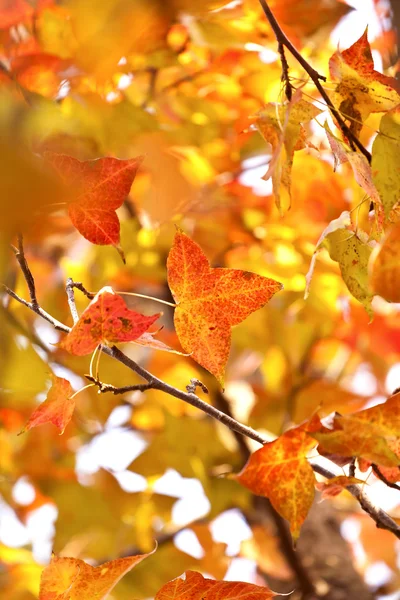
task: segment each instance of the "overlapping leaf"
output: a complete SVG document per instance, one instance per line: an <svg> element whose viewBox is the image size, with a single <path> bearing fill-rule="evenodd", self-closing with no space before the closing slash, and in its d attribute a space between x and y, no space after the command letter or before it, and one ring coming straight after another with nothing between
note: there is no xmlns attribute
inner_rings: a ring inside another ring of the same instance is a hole
<svg viewBox="0 0 400 600"><path fill-rule="evenodd" d="M234 600L238 598L242 600L270 600L277 595L266 587L262 587L247 583L240 582L218 581L204 578L201 574L193 571L187 571L185 574L185 579L179 578L169 582L163 586L155 596L155 600L213 600L230 599Z"/></svg>
<svg viewBox="0 0 400 600"><path fill-rule="evenodd" d="M125 160L109 157L86 161L80 161L70 156L48 152L44 155L58 173L70 191L68 202L68 212L73 224L84 237L94 244L118 246L120 238L120 225L116 211L122 204L129 193L133 180L142 161L142 157Z"/></svg>
<svg viewBox="0 0 400 600"><path fill-rule="evenodd" d="M400 263L399 259L400 253L400 224L396 224L389 232L382 244L371 257L370 274L370 285L373 293L380 295L386 300L390 302L400 302Z"/></svg>
<svg viewBox="0 0 400 600"><path fill-rule="evenodd" d="M127 308L122 298L113 292L112 288L106 287L99 291L68 334L59 344L60 347L75 355L81 356L92 353L99 344L106 344L133 341L140 337L157 319L161 315L157 314L148 317Z"/></svg>
<svg viewBox="0 0 400 600"><path fill-rule="evenodd" d="M364 122L370 113L390 110L400 103L400 95L396 89L397 83L395 79L386 76L374 70L374 64L366 30L362 36L347 50L335 52L329 62L330 75L334 79L339 80L333 99L335 103L345 118L350 120L350 129L354 135L358 136Z"/></svg>
<svg viewBox="0 0 400 600"><path fill-rule="evenodd" d="M103 600L125 574L150 554L145 554L112 560L98 567L93 567L79 559L53 556L50 564L44 570L42 574L39 596L39 600L94 600Z"/></svg>
<svg viewBox="0 0 400 600"><path fill-rule="evenodd" d="M255 123L262 136L272 146L272 154L267 173L265 174L264 179L272 177L273 189L277 206L281 208L281 198L280 189L282 185L290 195L291 181L291 172L295 150L304 149L307 145L305 129L302 124L307 123L316 117L321 111L312 104L297 96L289 103L283 104L269 103L259 112Z"/></svg>
<svg viewBox="0 0 400 600"><path fill-rule="evenodd" d="M23 433L33 428L46 423L52 423L60 429L61 435L70 421L75 407L75 400L69 397L73 394L73 390L68 380L58 377L54 377L53 383L47 395L46 399L32 414L27 423L20 433Z"/></svg>
<svg viewBox="0 0 400 600"><path fill-rule="evenodd" d="M280 291L283 286L278 282L247 271L221 268L211 268L206 256L198 245L182 232L177 232L167 261L168 283L177 305L174 316L174 322L176 331L183 348L201 365L214 375L223 384L225 366L229 356L231 337L231 327L240 323L249 315L266 304L276 292Z"/></svg>
<svg viewBox="0 0 400 600"><path fill-rule="evenodd" d="M386 218L390 218L390 212L400 200L400 163L399 159L400 149L400 107L396 107L383 116L380 123L379 132L374 141L372 148L372 164L371 162L374 183L379 192L383 205Z"/></svg>
<svg viewBox="0 0 400 600"><path fill-rule="evenodd" d="M315 446L315 442L302 427L286 432L276 440L266 444L259 450L253 453L245 467L235 478L243 485L256 494L268 497L276 510L289 521L292 534L295 539L299 537L301 527L311 507L314 496L314 487L315 479L313 471L306 457L309 451Z"/></svg>
<svg viewBox="0 0 400 600"><path fill-rule="evenodd" d="M332 429L323 428L312 434L319 442L323 451L344 456L356 456L385 467L392 468L400 465L400 459L392 448L393 441L400 437L400 393L389 398L385 403L348 415L335 417Z"/></svg>
<svg viewBox="0 0 400 600"><path fill-rule="evenodd" d="M349 213L345 212L338 218L331 222L321 235L316 247L307 276L306 298L314 270L317 253L322 249L326 247L332 260L339 263L339 265L342 277L349 291L358 301L362 303L369 314L372 314L371 302L372 296L369 286L368 277L368 264L372 250L372 248L367 242L362 240L357 233L348 228L350 225Z"/></svg>
<svg viewBox="0 0 400 600"><path fill-rule="evenodd" d="M339 494L350 485L359 484L363 484L364 481L356 478L342 475L327 480L324 482L317 482L316 487L321 493L321 497L324 499L329 497L333 497Z"/></svg>

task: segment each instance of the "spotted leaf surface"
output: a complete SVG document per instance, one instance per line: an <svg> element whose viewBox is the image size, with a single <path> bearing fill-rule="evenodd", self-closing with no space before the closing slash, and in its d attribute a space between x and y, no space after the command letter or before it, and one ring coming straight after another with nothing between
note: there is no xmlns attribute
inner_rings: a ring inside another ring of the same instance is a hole
<svg viewBox="0 0 400 600"><path fill-rule="evenodd" d="M93 567L79 559L53 556L50 564L44 570L41 577L39 600L94 600L103 600L125 574L150 554L143 554L114 560L97 567Z"/></svg>
<svg viewBox="0 0 400 600"><path fill-rule="evenodd" d="M100 344L107 344L133 341L140 337L157 319L160 315L145 316L132 310L128 309L122 298L113 292L112 288L106 287L97 294L83 313L78 321L64 339L58 345L72 354L81 356L91 353Z"/></svg>
<svg viewBox="0 0 400 600"><path fill-rule="evenodd" d="M167 260L168 283L177 305L174 316L174 322L177 334L184 350L191 354L192 358L209 371L223 384L225 367L229 355L231 339L231 327L240 323L249 315L266 304L274 294L283 288L282 284L274 280L246 271L223 268L211 268L206 256L198 245L182 232L177 232Z"/></svg>
<svg viewBox="0 0 400 600"><path fill-rule="evenodd" d="M241 582L217 581L204 578L200 573L189 571L185 572L185 579L179 578L169 582L161 588L155 596L155 600L222 600L229 599L236 600L239 598L242 600L270 600L277 595L267 588Z"/></svg>
<svg viewBox="0 0 400 600"><path fill-rule="evenodd" d="M261 449L253 453L243 470L235 477L237 481L258 495L268 497L279 514L289 521L290 527L293 536L296 540L300 533L300 529L311 507L314 496L314 487L315 479L313 471L306 457L309 451L315 446L315 442L303 428L296 428L288 431L273 442L265 444Z"/></svg>

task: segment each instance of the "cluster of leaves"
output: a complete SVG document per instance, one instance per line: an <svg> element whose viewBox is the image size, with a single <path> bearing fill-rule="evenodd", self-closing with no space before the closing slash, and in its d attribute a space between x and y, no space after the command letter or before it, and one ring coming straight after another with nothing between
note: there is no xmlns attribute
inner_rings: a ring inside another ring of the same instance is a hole
<svg viewBox="0 0 400 600"><path fill-rule="evenodd" d="M361 474L373 472L390 485L400 480L400 394L395 394L378 406L366 407L376 395L386 395L386 376L400 356L400 315L390 303L400 302L400 218L400 89L395 78L375 70L367 31L346 50L332 50L326 35L350 8L337 0L275 0L269 4L289 38L267 62L263 56L265 46L276 50L275 36L257 0L244 0L236 6L221 0L115 0L105 3L83 0L16 2L0 5L1 70L0 75L0 204L4 216L0 238L0 275L7 287L1 315L0 494L24 524L38 508L52 504L58 511L52 563L43 570L25 550L0 546L0 582L10 600L106 597L123 575L148 558L111 593L118 600L134 597L211 599L237 597L265 600L275 595L266 587L222 581L228 566L225 546L212 539L210 522L230 508L239 508L253 530L250 544L243 544L239 555L255 558L261 572L287 581L294 576L273 532L257 524L252 494L264 496L287 522L296 541L318 490L327 498L366 481ZM75 457L102 432L121 395L133 407L127 425L148 447L126 467L146 479L145 492L123 491L113 474L101 469L89 475L80 473ZM205 522L190 525L205 551L204 559L195 559L174 546L173 496L154 492L154 483L169 469L200 481L211 505ZM188 396L201 395L206 406L228 398L246 423L275 437L253 453L245 466L235 442L212 421L170 391L184 389L193 380ZM305 71L289 51L292 42L309 54L314 67L331 78L325 85L329 107L314 86L316 70ZM315 479L312 459L321 456L348 470L324 482ZM255 157L259 157L272 191L259 195L254 181L247 183ZM115 359L114 344L120 344L128 359L150 374L146 384ZM27 477L35 497L26 505L15 498L15 483ZM25 236L16 253L21 270L10 264L9 246L21 232ZM351 387L357 375L368 372L372 384L360 394ZM364 535L365 567L376 559L375 544ZM393 538L389 543L393 589L399 579ZM369 529L349 498L345 509L360 518L362 531ZM16 301L26 296L26 283L31 295L30 310ZM154 555L151 551L160 533L168 535ZM42 316L56 327L52 333L40 326ZM114 559L94 568L80 558L102 563L107 557ZM164 313L157 312L156 301L164 302ZM63 282L72 277L66 298ZM216 578L207 580L193 568Z"/></svg>

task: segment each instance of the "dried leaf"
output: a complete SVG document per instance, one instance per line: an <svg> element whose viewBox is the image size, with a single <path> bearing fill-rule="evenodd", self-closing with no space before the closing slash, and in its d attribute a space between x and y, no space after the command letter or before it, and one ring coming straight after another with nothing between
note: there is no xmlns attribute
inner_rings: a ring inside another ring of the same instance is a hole
<svg viewBox="0 0 400 600"><path fill-rule="evenodd" d="M73 394L73 390L68 380L54 376L52 386L48 392L46 400L33 412L27 423L20 433L21 434L33 428L46 423L51 423L60 429L60 434L64 433L65 428L71 420L75 407L75 400L69 397Z"/></svg>
<svg viewBox="0 0 400 600"><path fill-rule="evenodd" d="M400 103L400 96L397 90L397 83L395 79L384 75L374 70L374 65L366 31L348 50L334 52L329 62L330 74L332 78L339 80L334 97L334 101L345 118L351 121L350 129L357 138L364 122L370 113L390 110Z"/></svg>
<svg viewBox="0 0 400 600"><path fill-rule="evenodd" d="M107 344L133 341L140 337L158 318L160 314L153 315L148 317L129 309L121 297L114 293L111 287L105 287L99 291L68 334L58 345L72 354L82 356L91 353L100 344Z"/></svg>
<svg viewBox="0 0 400 600"><path fill-rule="evenodd" d="M256 494L268 497L278 513L289 521L292 534L296 540L299 536L301 527L311 507L314 496L314 487L315 479L313 471L306 457L308 453L316 444L303 428L297 428L288 431L274 441L266 444L259 450L253 453L245 467L238 475L234 476L236 480Z"/></svg>
<svg viewBox="0 0 400 600"><path fill-rule="evenodd" d="M321 498L323 499L336 496L339 494L350 485L357 484L362 484L366 483L362 480L352 477L341 475L342 476L337 476L323 482L317 482L315 485L316 489L321 492Z"/></svg>
<svg viewBox="0 0 400 600"><path fill-rule="evenodd" d="M201 365L208 370L223 384L225 366L229 356L231 337L231 327L240 323L249 315L266 304L276 292L280 291L283 286L278 282L247 271L222 268L211 268L206 256L198 245L182 232L177 232L167 260L168 282L173 296L177 304L174 316L174 324L182 347Z"/></svg>

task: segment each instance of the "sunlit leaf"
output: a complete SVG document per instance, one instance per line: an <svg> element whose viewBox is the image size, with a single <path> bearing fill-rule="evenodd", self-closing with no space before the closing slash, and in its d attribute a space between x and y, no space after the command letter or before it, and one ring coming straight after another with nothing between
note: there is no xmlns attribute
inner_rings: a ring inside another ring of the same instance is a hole
<svg viewBox="0 0 400 600"><path fill-rule="evenodd" d="M251 490L255 494L268 497L276 510L289 521L291 532L296 540L299 536L301 527L305 520L313 502L315 477L312 469L306 457L309 452L316 444L302 428L296 428L288 431L273 442L268 443L252 454L247 464L242 471L235 477L237 481Z"/></svg>
<svg viewBox="0 0 400 600"><path fill-rule="evenodd" d="M60 429L60 433L62 434L72 417L75 406L75 400L69 397L73 394L73 390L69 381L58 377L53 378L53 384L48 393L46 399L32 414L24 428L20 433L23 433L37 426L50 422Z"/></svg>
<svg viewBox="0 0 400 600"><path fill-rule="evenodd" d="M148 317L129 309L121 297L114 293L111 288L103 288L95 297L80 317L79 321L75 324L70 333L59 343L60 347L75 355L81 356L92 353L99 344L107 344L132 341L140 337L158 318L159 314Z"/></svg>
<svg viewBox="0 0 400 600"><path fill-rule="evenodd" d="M380 124L379 132L374 141L372 148L372 165L373 178L375 185L378 190L381 197L386 217L389 218L390 212L400 200L400 167L398 159L400 148L400 109L397 107L390 111L382 117Z"/></svg>
<svg viewBox="0 0 400 600"><path fill-rule="evenodd" d="M198 245L182 232L178 232L175 237L174 244L168 256L168 282L177 305L174 316L175 327L183 348L201 365L215 375L221 384L223 384L225 366L230 352L231 327L240 323L251 313L265 305L275 293L282 289L282 285L278 282L250 272L231 269L211 268L206 256Z"/></svg>

